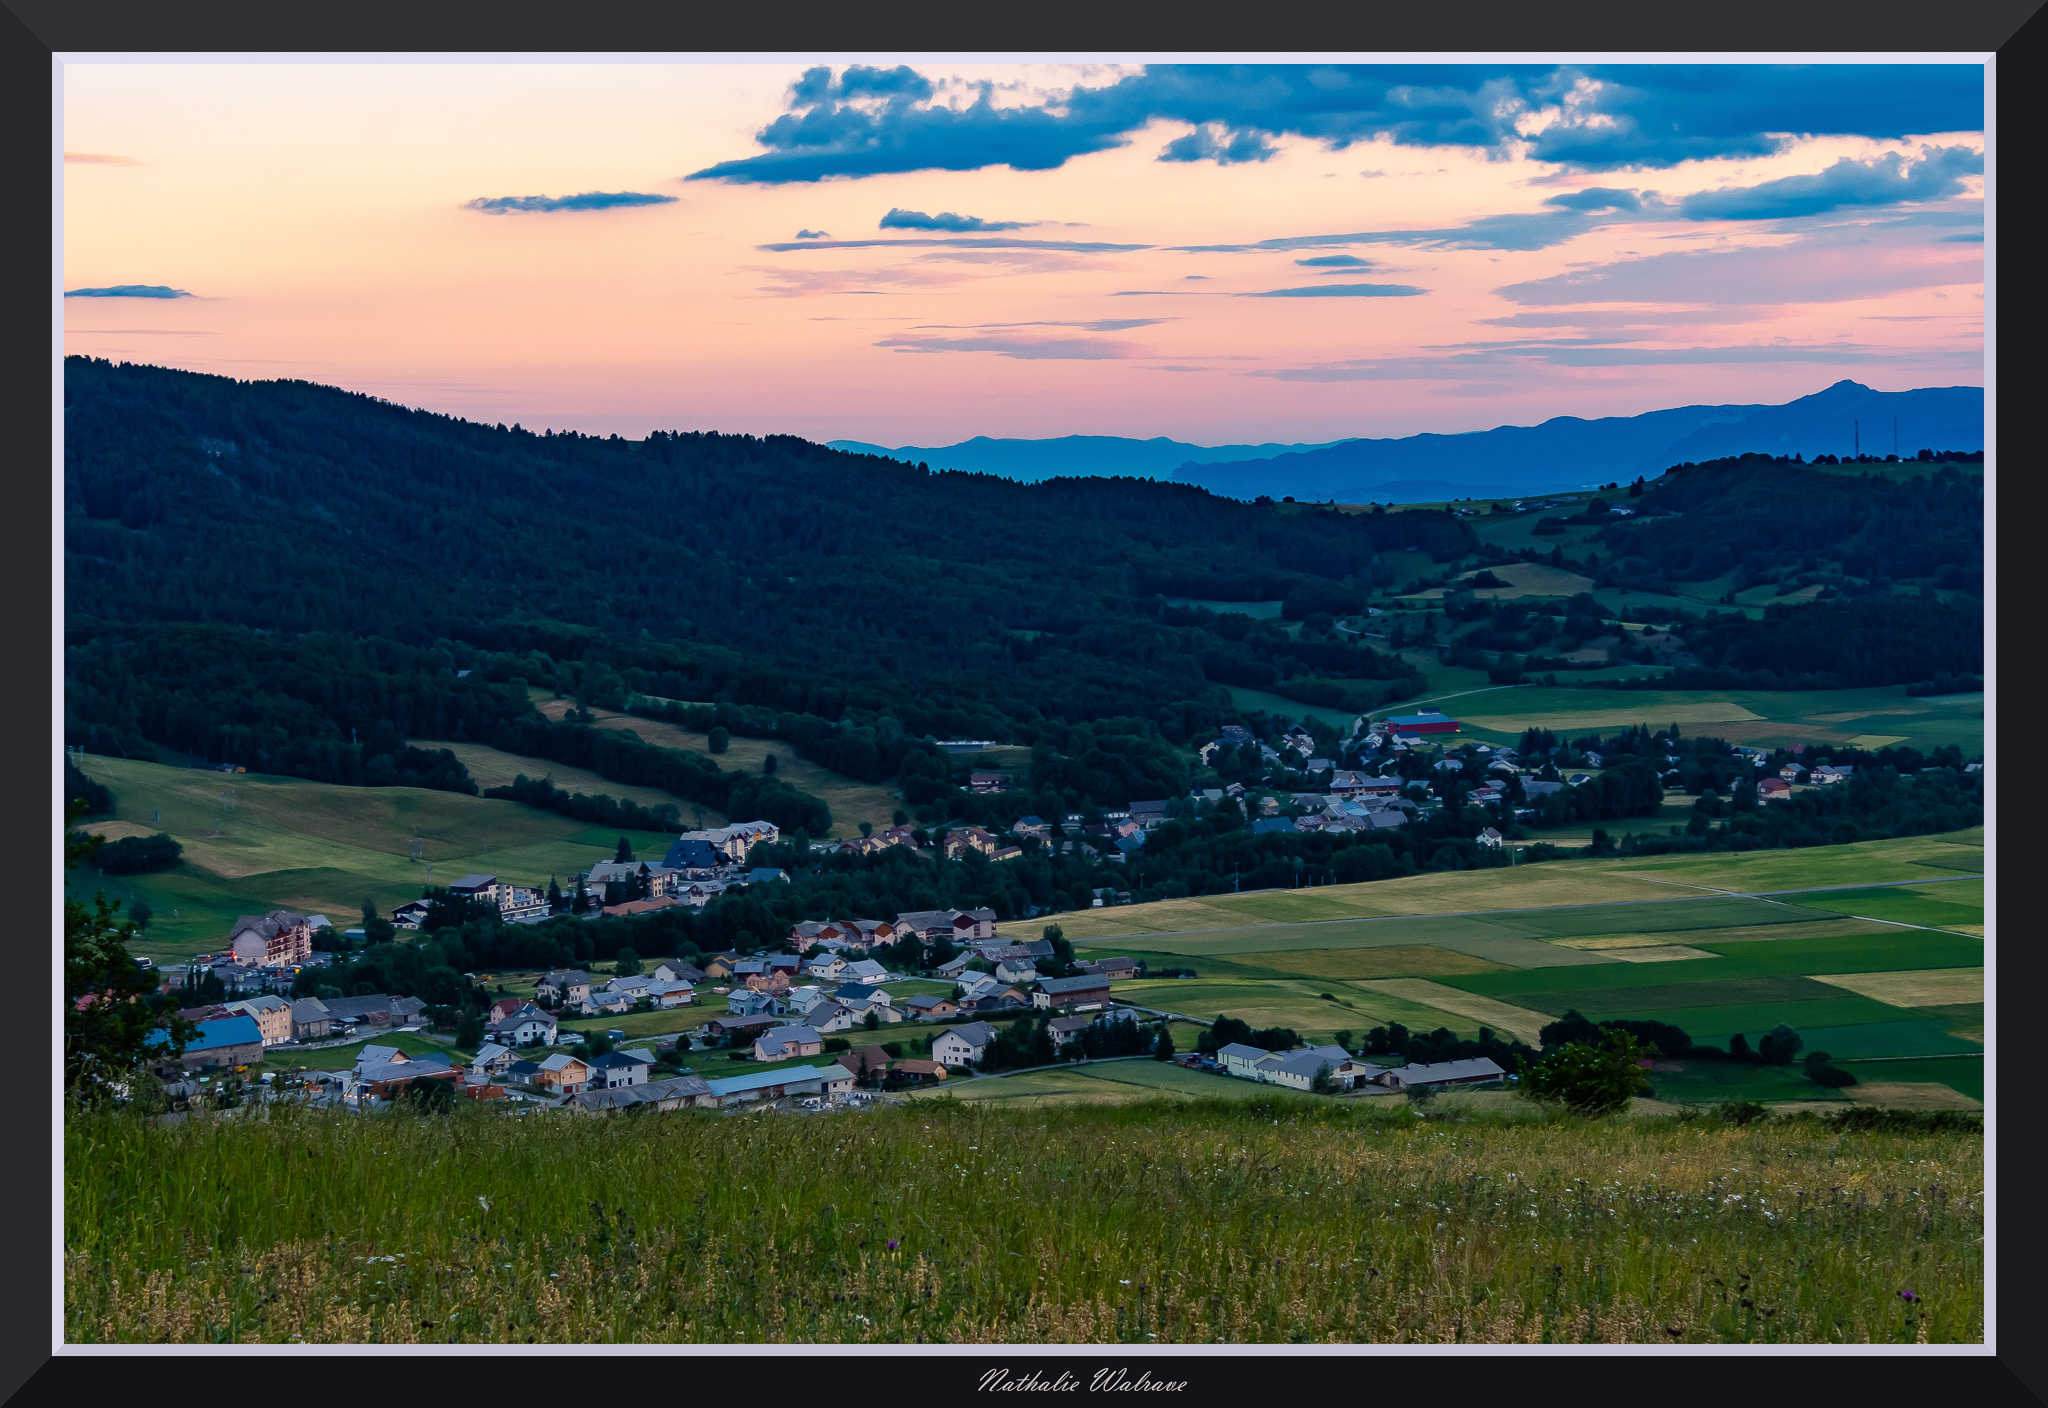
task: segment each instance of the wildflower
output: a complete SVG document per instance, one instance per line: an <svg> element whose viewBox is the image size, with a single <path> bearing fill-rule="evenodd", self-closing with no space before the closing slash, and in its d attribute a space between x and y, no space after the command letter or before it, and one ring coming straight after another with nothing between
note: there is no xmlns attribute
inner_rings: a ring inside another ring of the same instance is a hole
<svg viewBox="0 0 2048 1408"><path fill-rule="evenodd" d="M888 1239L886 1243L886 1248L892 1251L898 1249L900 1244L898 1239Z"/></svg>
<svg viewBox="0 0 2048 1408"><path fill-rule="evenodd" d="M1899 1297L1906 1302L1916 1302L1920 1299L1912 1290L1908 1289L1899 1292Z"/></svg>

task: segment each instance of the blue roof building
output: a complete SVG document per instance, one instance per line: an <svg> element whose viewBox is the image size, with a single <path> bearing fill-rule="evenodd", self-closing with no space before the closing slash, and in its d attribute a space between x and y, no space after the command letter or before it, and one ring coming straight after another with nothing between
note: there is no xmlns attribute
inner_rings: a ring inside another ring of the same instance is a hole
<svg viewBox="0 0 2048 1408"><path fill-rule="evenodd" d="M185 1055L190 1056L213 1050L249 1044L261 1046L262 1036L255 1018L246 1014L197 1023L198 1035L186 1046ZM167 1033L158 1029L150 1033L144 1044L153 1047L167 1044Z"/></svg>

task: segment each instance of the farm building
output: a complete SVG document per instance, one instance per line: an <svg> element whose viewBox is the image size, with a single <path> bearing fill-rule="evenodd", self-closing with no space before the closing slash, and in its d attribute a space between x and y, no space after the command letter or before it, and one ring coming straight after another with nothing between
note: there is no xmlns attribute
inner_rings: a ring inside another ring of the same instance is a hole
<svg viewBox="0 0 2048 1408"><path fill-rule="evenodd" d="M1425 735L1453 733L1460 732L1460 725L1457 720L1438 711L1426 710L1416 714L1393 716L1387 720L1398 735Z"/></svg>
<svg viewBox="0 0 2048 1408"><path fill-rule="evenodd" d="M1502 1079L1506 1073L1495 1061L1484 1057L1466 1060L1410 1065L1385 1071L1375 1081L1397 1090L1413 1086L1483 1083Z"/></svg>

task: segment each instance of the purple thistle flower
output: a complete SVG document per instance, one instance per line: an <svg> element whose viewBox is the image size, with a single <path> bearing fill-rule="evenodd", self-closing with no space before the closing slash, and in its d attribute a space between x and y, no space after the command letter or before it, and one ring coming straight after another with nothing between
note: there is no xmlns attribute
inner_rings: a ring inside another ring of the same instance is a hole
<svg viewBox="0 0 2048 1408"><path fill-rule="evenodd" d="M1902 1300L1909 1302L1917 1302L1919 1298L1911 1289L1899 1291L1899 1295Z"/></svg>
<svg viewBox="0 0 2048 1408"><path fill-rule="evenodd" d="M892 1251L898 1249L900 1242L896 1239L888 1239L886 1243L887 1249ZM1906 1293L1910 1299L1910 1293Z"/></svg>

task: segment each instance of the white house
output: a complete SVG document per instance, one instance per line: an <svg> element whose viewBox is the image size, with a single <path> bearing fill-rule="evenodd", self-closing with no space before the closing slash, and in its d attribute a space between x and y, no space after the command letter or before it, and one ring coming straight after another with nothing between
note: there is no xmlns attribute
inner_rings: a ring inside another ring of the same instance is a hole
<svg viewBox="0 0 2048 1408"><path fill-rule="evenodd" d="M974 1022L951 1028L939 1035L933 1042L932 1053L934 1059L950 1067L969 1067L979 1063L996 1034L993 1028L986 1022Z"/></svg>

